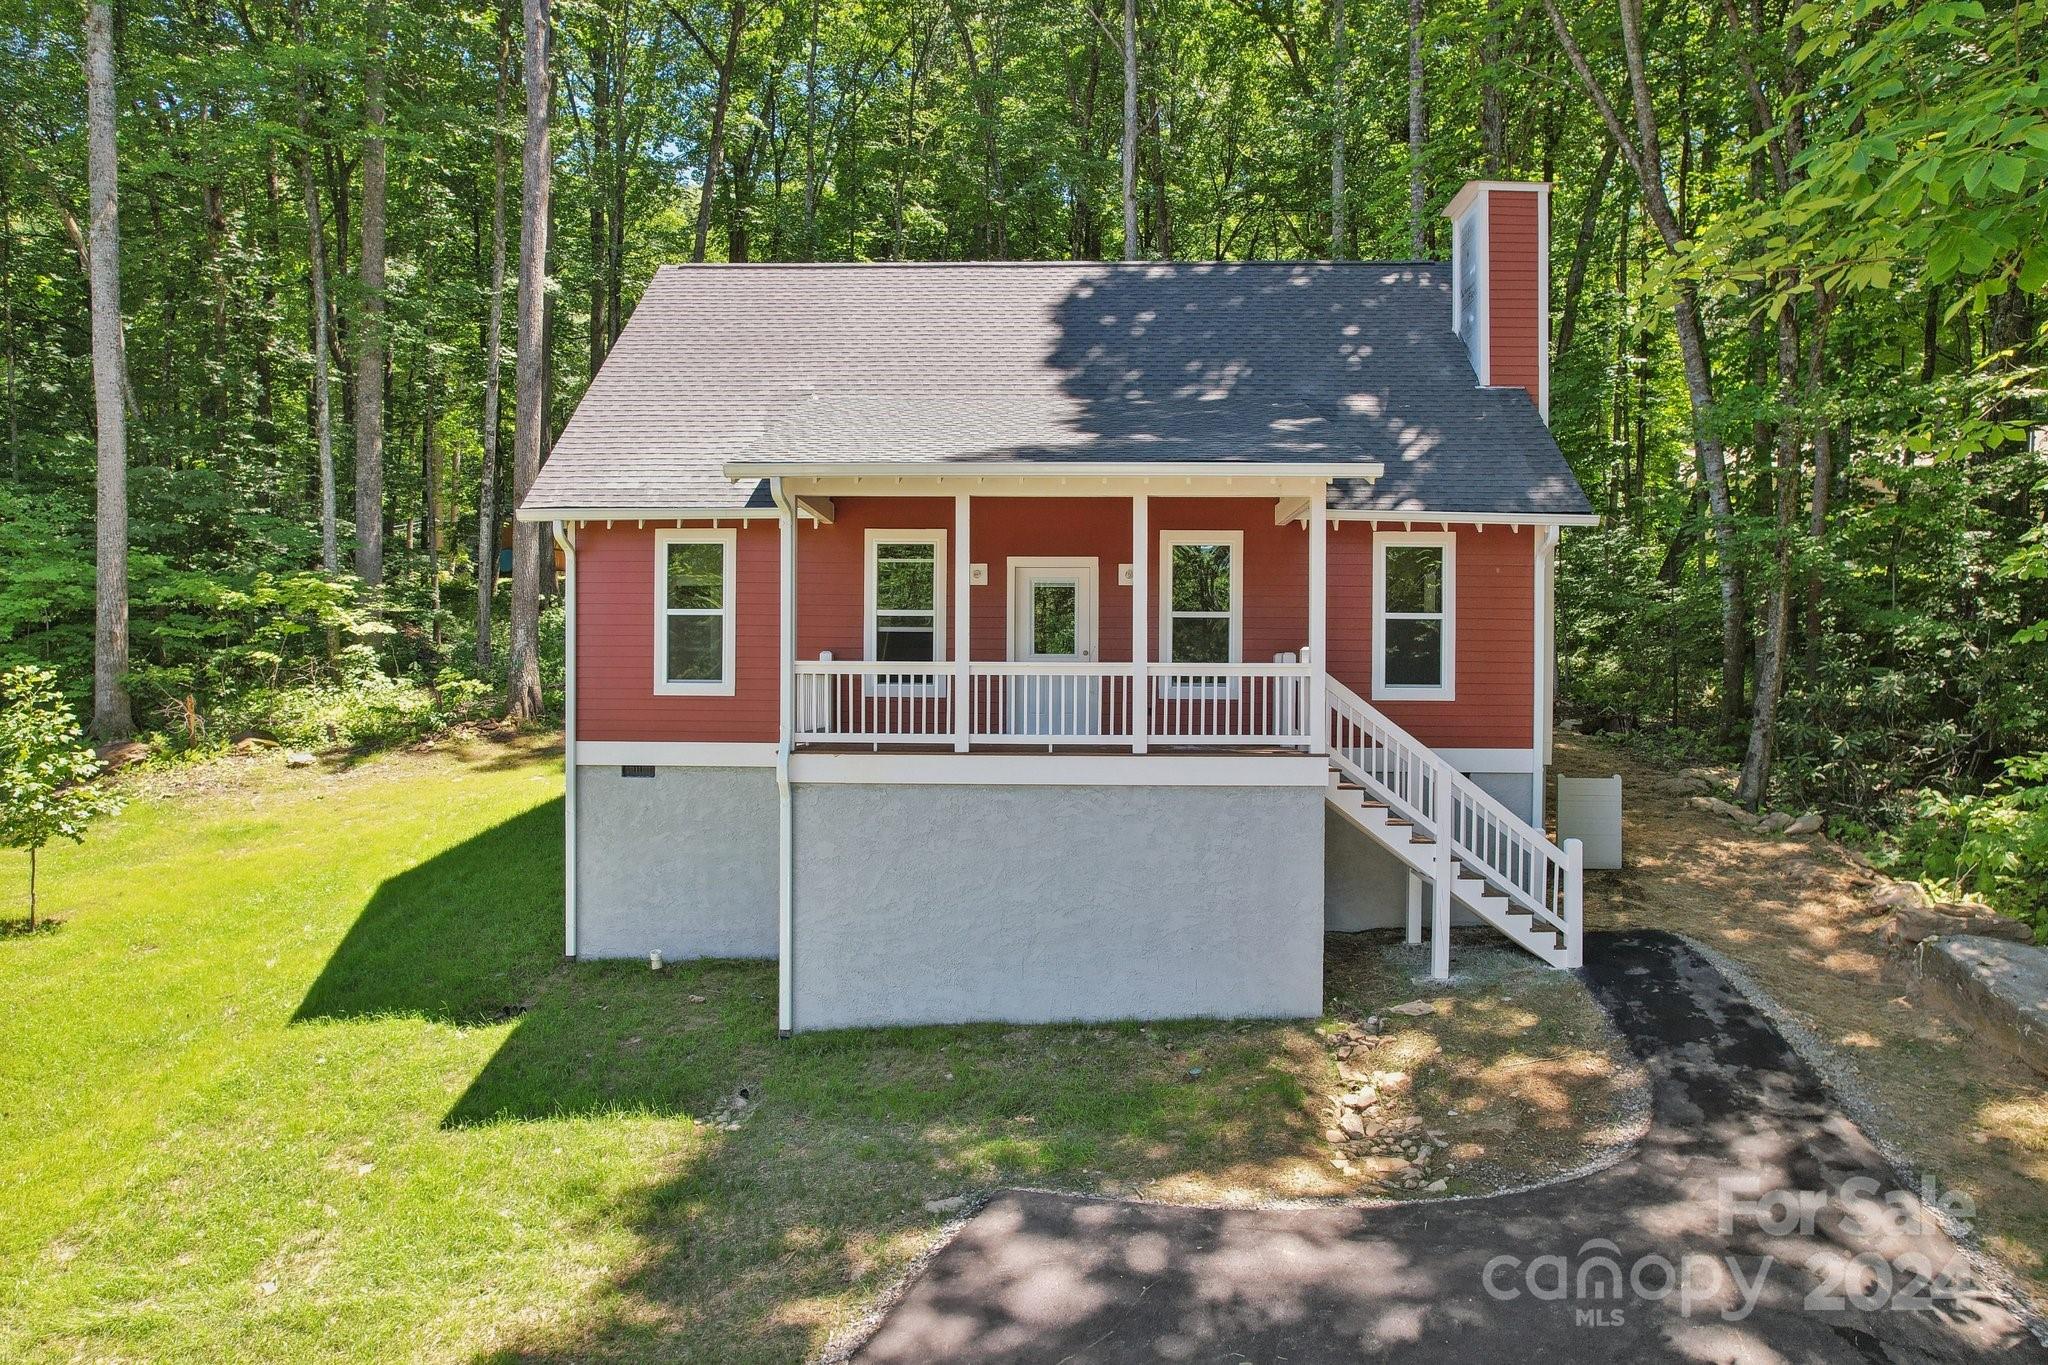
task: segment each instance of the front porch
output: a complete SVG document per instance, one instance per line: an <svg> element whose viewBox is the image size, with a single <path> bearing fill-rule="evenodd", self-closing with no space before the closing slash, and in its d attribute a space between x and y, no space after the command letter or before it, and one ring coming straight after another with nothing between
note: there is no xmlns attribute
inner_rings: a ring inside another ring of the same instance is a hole
<svg viewBox="0 0 2048 1365"><path fill-rule="evenodd" d="M898 494L887 480L788 481L780 492L809 524L783 545L790 611L785 658L788 744L796 751L1010 752L1303 754L1323 752L1329 523L1324 480L1238 474L1199 480L936 477Z"/></svg>

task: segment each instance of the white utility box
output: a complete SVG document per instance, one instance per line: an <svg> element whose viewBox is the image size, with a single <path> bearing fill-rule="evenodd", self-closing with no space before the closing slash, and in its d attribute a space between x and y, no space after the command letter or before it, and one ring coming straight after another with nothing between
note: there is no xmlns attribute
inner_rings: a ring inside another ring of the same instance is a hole
<svg viewBox="0 0 2048 1365"><path fill-rule="evenodd" d="M1557 777L1557 823L1559 842L1576 837L1583 845L1584 866L1589 869L1619 869L1622 865L1622 788L1620 775L1600 778Z"/></svg>

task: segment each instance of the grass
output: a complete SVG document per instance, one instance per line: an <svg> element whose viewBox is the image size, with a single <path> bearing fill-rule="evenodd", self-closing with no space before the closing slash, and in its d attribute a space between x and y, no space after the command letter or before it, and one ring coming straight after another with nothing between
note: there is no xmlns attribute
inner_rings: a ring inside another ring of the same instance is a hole
<svg viewBox="0 0 2048 1365"><path fill-rule="evenodd" d="M1412 1071L1417 1109L1453 1134L1457 1191L1488 1188L1575 1166L1612 1118L1623 1083L1597 1012L1576 982L1507 953L1470 952L1471 981L1454 991L1420 991L1404 953L1331 939L1328 1022L1022 1027L986 1026L774 1037L774 967L762 963L566 964L560 959L560 758L541 741L458 741L350 765L288 772L275 754L153 775L123 816L44 863L53 930L0 942L0 1360L792 1359L814 1353L861 1314L936 1238L948 1215L926 1203L1011 1182L1224 1202L1354 1193L1322 1143L1322 1097L1341 1087L1326 1030L1421 993L1440 999L1438 1013L1392 1025L1374 1064ZM0 857L0 889L19 886L19 859Z"/></svg>

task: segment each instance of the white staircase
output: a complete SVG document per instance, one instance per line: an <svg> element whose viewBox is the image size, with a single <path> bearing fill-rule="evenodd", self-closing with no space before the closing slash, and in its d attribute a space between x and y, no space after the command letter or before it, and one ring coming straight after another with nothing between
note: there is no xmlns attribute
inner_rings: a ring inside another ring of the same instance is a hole
<svg viewBox="0 0 2048 1365"><path fill-rule="evenodd" d="M1325 679L1331 775L1327 803L1428 882L1432 977L1449 976L1449 920L1454 901L1551 966L1570 969L1582 965L1582 851L1576 839L1560 847L1342 684ZM1418 941L1423 905L1411 890L1408 937Z"/></svg>

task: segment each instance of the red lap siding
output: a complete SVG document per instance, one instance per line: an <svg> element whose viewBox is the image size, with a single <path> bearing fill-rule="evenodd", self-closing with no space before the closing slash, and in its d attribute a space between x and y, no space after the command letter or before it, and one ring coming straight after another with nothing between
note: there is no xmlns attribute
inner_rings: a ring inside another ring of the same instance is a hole
<svg viewBox="0 0 2048 1365"><path fill-rule="evenodd" d="M654 694L655 567L653 527L584 524L576 532L577 735L583 741L776 742L779 737L778 528L774 522L749 522L736 533L735 694L728 697L675 697Z"/></svg>
<svg viewBox="0 0 2048 1365"><path fill-rule="evenodd" d="M1539 260L1538 214L1542 198L1533 190L1495 190L1490 192L1488 203L1489 275L1487 296L1490 319L1489 347L1492 385L1524 387L1534 401L1538 398L1547 320L1540 315L1539 274L1548 264Z"/></svg>
<svg viewBox="0 0 2048 1365"><path fill-rule="evenodd" d="M664 697L653 694L654 528L583 526L577 532L578 734L586 740L732 742L775 742L779 727L778 527L755 521L738 531L737 689L731 698ZM1381 702L1382 709L1428 744L1459 748L1528 748L1533 726L1533 535L1526 530L1464 527L1457 532L1455 702ZM1123 498L987 498L974 501L970 558L989 567L989 583L970 589L973 658L1007 657L1009 557L1095 557L1099 567L1099 658L1112 661L1130 657L1130 589L1117 584L1119 566L1130 561L1130 501ZM1272 499L1153 498L1150 504L1152 598L1147 611L1151 658L1159 658L1159 531L1238 530L1244 536L1242 658L1260 663L1307 645L1307 536L1300 524L1274 525ZM826 649L842 660L864 656L865 535L870 528L945 529L949 542L945 575L950 598L953 507L950 498L840 498L833 525L801 528L798 543L798 656L810 660ZM1372 528L1333 521L1329 533L1328 666L1338 680L1370 700ZM951 636L950 600L941 637Z"/></svg>

